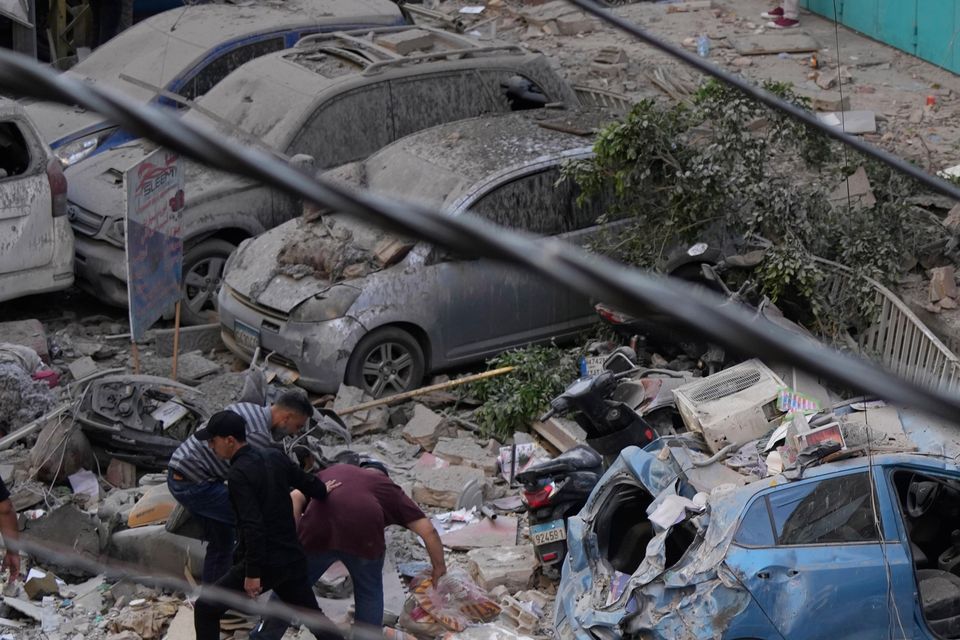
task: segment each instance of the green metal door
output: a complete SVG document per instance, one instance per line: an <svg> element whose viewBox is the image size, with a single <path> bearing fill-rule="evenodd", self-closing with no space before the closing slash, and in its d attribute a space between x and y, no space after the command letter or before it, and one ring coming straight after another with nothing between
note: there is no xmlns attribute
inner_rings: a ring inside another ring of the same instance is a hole
<svg viewBox="0 0 960 640"><path fill-rule="evenodd" d="M960 72L960 3L956 0L904 0L802 0L802 4L807 10L844 25L875 39L919 57L956 73Z"/></svg>

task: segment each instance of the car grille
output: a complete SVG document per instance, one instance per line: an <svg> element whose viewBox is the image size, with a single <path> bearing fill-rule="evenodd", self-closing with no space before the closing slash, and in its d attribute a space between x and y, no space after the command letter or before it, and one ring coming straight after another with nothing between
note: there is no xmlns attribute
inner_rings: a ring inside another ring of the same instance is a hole
<svg viewBox="0 0 960 640"><path fill-rule="evenodd" d="M67 209L68 218L75 231L87 236L94 236L99 233L104 223L105 217L79 206L72 202L68 202Z"/></svg>
<svg viewBox="0 0 960 640"><path fill-rule="evenodd" d="M230 293L232 297L245 306L263 315L285 322L289 319L289 316L281 311L258 303L246 296L233 289L228 287Z"/></svg>

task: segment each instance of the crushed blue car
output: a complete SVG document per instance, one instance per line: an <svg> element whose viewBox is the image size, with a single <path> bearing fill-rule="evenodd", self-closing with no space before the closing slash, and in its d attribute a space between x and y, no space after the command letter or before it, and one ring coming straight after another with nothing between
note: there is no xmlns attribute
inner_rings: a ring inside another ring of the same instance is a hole
<svg viewBox="0 0 960 640"><path fill-rule="evenodd" d="M911 411L862 402L833 410L847 435L843 450L806 466L774 473L750 464L763 458L765 440L749 443L725 461L698 443L695 434L662 439L643 449L627 447L600 480L580 514L568 520L568 551L558 592L554 623L559 640L753 639L802 640L818 638L960 638L960 433L955 426L939 423Z"/></svg>

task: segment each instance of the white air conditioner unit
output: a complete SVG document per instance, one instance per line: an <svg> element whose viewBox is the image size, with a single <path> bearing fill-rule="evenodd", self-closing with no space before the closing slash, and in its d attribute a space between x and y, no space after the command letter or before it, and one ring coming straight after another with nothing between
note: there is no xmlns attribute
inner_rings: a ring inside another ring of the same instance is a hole
<svg viewBox="0 0 960 640"><path fill-rule="evenodd" d="M777 407L779 391L786 386L779 377L759 360L751 360L677 388L673 391L678 409L688 429L702 434L709 448L715 453L731 443L742 444L761 437L780 422L783 414Z"/></svg>

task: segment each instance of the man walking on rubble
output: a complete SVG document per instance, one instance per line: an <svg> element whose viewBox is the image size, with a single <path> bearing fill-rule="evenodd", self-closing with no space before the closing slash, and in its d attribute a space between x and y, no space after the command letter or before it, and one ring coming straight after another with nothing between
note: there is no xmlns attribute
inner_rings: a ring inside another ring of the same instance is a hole
<svg viewBox="0 0 960 640"><path fill-rule="evenodd" d="M203 539L208 543L201 576L202 583L212 583L225 574L231 565L235 537L234 516L230 506L227 487L223 484L229 468L226 460L221 459L193 434L177 448L168 464L168 488L175 499L204 525ZM234 403L225 409L238 415L246 422L246 441L255 448L277 447L275 436L293 435L299 431L313 414L313 407L302 392L290 391L281 395L273 405L266 407L251 403Z"/></svg>
<svg viewBox="0 0 960 640"><path fill-rule="evenodd" d="M354 621L360 625L369 625L379 633L383 623L384 603L382 574L385 554L384 529L390 525L400 525L414 532L423 540L431 562L434 582L446 573L442 542L432 523L423 512L384 471L374 466L364 467L347 464L335 464L315 474L317 478L328 483L340 482L347 487L323 501L310 500L302 493L296 491L291 495L295 515L298 519L298 534L307 556L307 569L310 584L314 584L332 564L339 560L345 565L351 577L354 593ZM287 624L278 620L265 620L250 635L251 640L279 640L284 634Z"/></svg>
<svg viewBox="0 0 960 640"><path fill-rule="evenodd" d="M279 449L270 447L255 449L248 444L244 419L233 411L221 411L211 417L206 426L195 433L197 440L209 442L209 447L220 460L229 461L227 485L239 535L235 564L214 584L219 588L246 593L250 598L256 598L265 590L272 590L284 603L321 613L307 577L305 557L297 539L296 524L291 516L292 508L290 489L294 488L320 502L341 485L337 480L324 481L303 471ZM194 621L197 640L220 640L220 619L228 607L203 596L195 603ZM325 627L307 626L320 639L339 638L328 619Z"/></svg>

